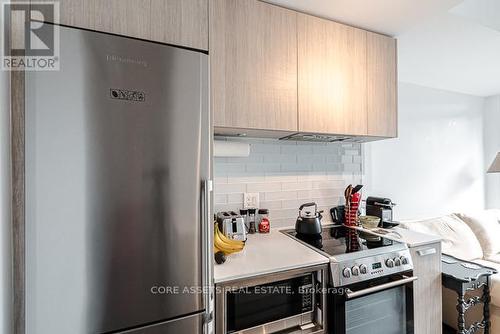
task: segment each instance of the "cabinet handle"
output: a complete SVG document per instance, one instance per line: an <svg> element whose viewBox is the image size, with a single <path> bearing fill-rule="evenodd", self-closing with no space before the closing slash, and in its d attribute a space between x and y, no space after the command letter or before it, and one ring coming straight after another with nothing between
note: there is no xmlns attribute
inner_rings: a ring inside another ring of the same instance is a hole
<svg viewBox="0 0 500 334"><path fill-rule="evenodd" d="M437 252L435 248L428 248L426 249L418 250L417 253L418 255L423 257L424 256L433 255L431 254L436 254Z"/></svg>

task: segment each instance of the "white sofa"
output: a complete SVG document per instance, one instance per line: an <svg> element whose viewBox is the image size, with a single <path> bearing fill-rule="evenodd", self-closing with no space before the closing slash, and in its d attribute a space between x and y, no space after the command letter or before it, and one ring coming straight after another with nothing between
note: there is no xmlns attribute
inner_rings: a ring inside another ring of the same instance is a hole
<svg viewBox="0 0 500 334"><path fill-rule="evenodd" d="M458 213L430 219L415 221L403 221L401 227L429 234L439 235L442 239L442 249L444 253L463 259L472 261L498 270L499 274L493 275L491 279L491 302L490 306L492 326L490 333L500 333L500 210L484 210L479 212L467 213ZM455 292L443 288L443 321L450 326L456 328L457 320L457 313L456 308L457 296ZM482 307L477 307L468 312L467 323L479 320L482 314Z"/></svg>

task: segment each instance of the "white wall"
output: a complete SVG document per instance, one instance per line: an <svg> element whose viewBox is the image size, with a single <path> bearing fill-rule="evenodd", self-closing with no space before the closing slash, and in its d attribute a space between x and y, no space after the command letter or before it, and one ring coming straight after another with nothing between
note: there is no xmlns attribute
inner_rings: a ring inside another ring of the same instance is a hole
<svg viewBox="0 0 500 334"><path fill-rule="evenodd" d="M395 219L416 219L472 209L480 209L484 207L484 167L482 135L482 111L484 98L443 91L400 82L399 87L399 138L371 143L365 145L365 178L367 185L365 193L388 197L398 204L395 210Z"/></svg>
<svg viewBox="0 0 500 334"><path fill-rule="evenodd" d="M10 216L10 142L10 128L9 105L9 73L5 71L0 71L0 333L12 333L11 302L12 295L11 274L12 274L11 267Z"/></svg>
<svg viewBox="0 0 500 334"><path fill-rule="evenodd" d="M500 153L500 95L487 98L485 101L484 114L484 132L483 136L484 146L484 161L486 170L490 166L498 151ZM486 208L500 208L500 173L493 174L485 174L485 180Z"/></svg>

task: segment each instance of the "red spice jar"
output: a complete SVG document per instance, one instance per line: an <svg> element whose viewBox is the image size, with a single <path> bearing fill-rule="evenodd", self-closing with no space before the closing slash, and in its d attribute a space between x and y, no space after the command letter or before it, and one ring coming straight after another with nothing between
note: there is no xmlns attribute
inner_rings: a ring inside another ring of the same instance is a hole
<svg viewBox="0 0 500 334"><path fill-rule="evenodd" d="M259 221L258 227L259 233L269 233L270 229L269 212L269 210L267 209L259 209L258 211L259 217L260 223Z"/></svg>

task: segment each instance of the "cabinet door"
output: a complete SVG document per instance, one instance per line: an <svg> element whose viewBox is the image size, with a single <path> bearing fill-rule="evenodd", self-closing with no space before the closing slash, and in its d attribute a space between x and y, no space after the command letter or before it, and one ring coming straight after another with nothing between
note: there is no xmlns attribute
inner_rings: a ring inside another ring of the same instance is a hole
<svg viewBox="0 0 500 334"><path fill-rule="evenodd" d="M255 0L215 0L210 2L210 42L212 105L215 127L222 127L271 130L286 130L297 131L297 67L296 12Z"/></svg>
<svg viewBox="0 0 500 334"><path fill-rule="evenodd" d="M151 21L153 22L151 26L151 39L167 43L181 45L203 50L208 50L208 0L151 0Z"/></svg>
<svg viewBox="0 0 500 334"><path fill-rule="evenodd" d="M299 130L305 132L312 132L355 135L367 135L366 64L366 31L304 14L298 14L298 112Z"/></svg>
<svg viewBox="0 0 500 334"><path fill-rule="evenodd" d="M440 243L436 243L410 249L412 258L414 265L414 275L419 278L414 284L414 313L415 333L437 334L441 334L442 326L442 296L441 273L441 247Z"/></svg>
<svg viewBox="0 0 500 334"><path fill-rule="evenodd" d="M396 40L392 38L369 32L367 34L367 97L368 119L368 135L384 137L397 137L397 69Z"/></svg>
<svg viewBox="0 0 500 334"><path fill-rule="evenodd" d="M208 0L65 0L59 2L60 10L60 23L65 25L95 30L166 43L206 50L208 49Z"/></svg>
<svg viewBox="0 0 500 334"><path fill-rule="evenodd" d="M95 30L95 0L63 0L58 2L59 8L59 22L53 22L48 18L44 18L44 20L54 23L58 23L70 26L83 28ZM30 2L55 2L52 0L33 0Z"/></svg>
<svg viewBox="0 0 500 334"><path fill-rule="evenodd" d="M144 39L151 39L151 27L152 23L151 18L151 1L145 0L94 0L95 22L95 30L107 32Z"/></svg>

